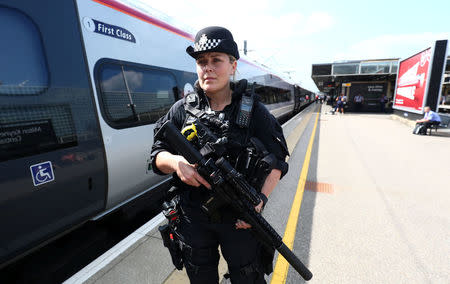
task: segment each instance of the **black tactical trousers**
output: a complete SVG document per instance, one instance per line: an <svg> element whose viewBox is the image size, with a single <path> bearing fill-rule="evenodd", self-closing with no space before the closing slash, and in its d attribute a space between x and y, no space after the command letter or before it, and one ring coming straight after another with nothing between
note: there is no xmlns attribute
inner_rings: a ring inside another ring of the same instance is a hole
<svg viewBox="0 0 450 284"><path fill-rule="evenodd" d="M241 229L235 229L235 224L215 224L198 220L192 220L184 215L178 228L179 232L183 237L184 241L187 245L183 249L183 259L191 284L218 283L219 279L218 272L218 265L219 259L218 246L220 245L222 254L228 264L231 282L234 284L266 283L264 279L264 274L261 270L260 259L260 254L261 246L249 230Z"/></svg>

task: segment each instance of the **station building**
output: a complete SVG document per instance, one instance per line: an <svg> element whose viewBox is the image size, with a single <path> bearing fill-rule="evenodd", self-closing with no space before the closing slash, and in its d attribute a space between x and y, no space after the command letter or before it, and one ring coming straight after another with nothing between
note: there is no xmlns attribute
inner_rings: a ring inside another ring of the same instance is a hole
<svg viewBox="0 0 450 284"><path fill-rule="evenodd" d="M347 102L349 110L353 110L353 105L354 97L359 94L364 97L364 111L380 111L380 98L385 95L392 101L394 94L399 58L391 58L389 59L362 60L344 61L322 64L312 64L312 78L318 88L321 92L326 94L330 103L335 101L336 97L343 93L347 98Z"/></svg>

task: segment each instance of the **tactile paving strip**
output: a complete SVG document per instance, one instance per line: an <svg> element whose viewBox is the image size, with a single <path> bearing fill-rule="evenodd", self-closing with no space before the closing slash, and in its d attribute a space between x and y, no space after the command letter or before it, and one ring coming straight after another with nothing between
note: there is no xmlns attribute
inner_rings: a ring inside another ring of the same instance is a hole
<svg viewBox="0 0 450 284"><path fill-rule="evenodd" d="M331 194L334 193L334 189L332 184L309 181L306 181L305 186L305 190L312 191L316 192L327 193Z"/></svg>

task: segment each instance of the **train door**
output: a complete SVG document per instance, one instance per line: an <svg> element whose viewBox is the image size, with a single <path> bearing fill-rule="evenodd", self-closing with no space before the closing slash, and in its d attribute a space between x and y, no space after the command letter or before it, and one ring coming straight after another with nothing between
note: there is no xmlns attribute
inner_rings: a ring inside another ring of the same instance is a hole
<svg viewBox="0 0 450 284"><path fill-rule="evenodd" d="M0 33L2 44L0 56L0 224L2 230L0 237L0 266L19 254L99 213L105 206L106 175L103 146L81 42L76 10L73 1L32 1L22 0L10 1L0 0Z"/></svg>

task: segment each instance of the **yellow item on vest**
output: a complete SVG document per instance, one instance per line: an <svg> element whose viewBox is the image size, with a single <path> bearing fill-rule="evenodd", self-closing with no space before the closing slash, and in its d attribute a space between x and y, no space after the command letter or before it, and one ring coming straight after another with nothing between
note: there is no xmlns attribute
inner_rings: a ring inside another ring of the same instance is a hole
<svg viewBox="0 0 450 284"><path fill-rule="evenodd" d="M185 136L188 141L190 141L194 140L197 136L197 132L196 128L194 124L190 124L192 125L186 126L186 127L182 129L181 133Z"/></svg>

